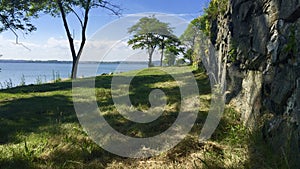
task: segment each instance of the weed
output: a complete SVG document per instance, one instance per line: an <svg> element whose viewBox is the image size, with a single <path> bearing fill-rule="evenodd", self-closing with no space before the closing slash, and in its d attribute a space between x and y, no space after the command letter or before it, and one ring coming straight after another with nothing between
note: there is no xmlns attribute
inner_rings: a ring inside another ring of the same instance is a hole
<svg viewBox="0 0 300 169"><path fill-rule="evenodd" d="M20 86L25 86L26 85L25 78L24 74L22 74L20 81L19 87Z"/></svg>
<svg viewBox="0 0 300 169"><path fill-rule="evenodd" d="M61 80L61 78L59 72L54 72L56 71L52 70L52 79L54 83L60 82Z"/></svg>
<svg viewBox="0 0 300 169"><path fill-rule="evenodd" d="M5 81L2 88L4 88L8 89L13 87L14 86L11 78L9 78L9 79Z"/></svg>
<svg viewBox="0 0 300 169"><path fill-rule="evenodd" d="M39 85L43 83L41 76L37 76L36 79L36 84Z"/></svg>

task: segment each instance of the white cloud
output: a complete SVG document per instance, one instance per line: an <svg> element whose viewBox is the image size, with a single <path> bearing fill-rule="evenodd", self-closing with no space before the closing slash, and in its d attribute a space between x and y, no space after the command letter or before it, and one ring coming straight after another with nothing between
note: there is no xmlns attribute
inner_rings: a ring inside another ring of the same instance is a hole
<svg viewBox="0 0 300 169"><path fill-rule="evenodd" d="M36 60L70 60L70 56L69 51L68 44L66 40L60 40L53 38L49 38L47 42L45 43L34 43L25 41L21 41L17 44L14 39L7 39L2 36L0 36L0 53L4 55L1 59L15 59Z"/></svg>
<svg viewBox="0 0 300 169"><path fill-rule="evenodd" d="M7 39L0 35L0 54L4 55L0 59L11 59L34 60L72 60L69 47L69 43L67 39L58 38L52 37L48 38L45 42L37 43L23 41L16 44L14 39ZM127 45L128 37L120 40L99 40L87 41L85 45L84 50L81 57L81 61L148 61L148 55L145 50L134 50L129 46ZM155 52L153 58L155 60L159 60L160 52ZM79 48L80 42L79 40L75 40L75 46L76 50Z"/></svg>
<svg viewBox="0 0 300 169"><path fill-rule="evenodd" d="M36 60L71 60L71 56L69 47L69 43L67 39L64 39L51 37L44 43L36 43L28 42L24 41L17 44L14 39L7 39L0 35L0 54L4 55L0 59L13 59ZM105 53L108 50L117 42L115 41L87 41L84 50L85 51L82 56L82 59L85 60L93 59L94 55L97 55ZM77 51L80 44L80 40L75 40L75 47ZM90 56L86 55L89 54Z"/></svg>

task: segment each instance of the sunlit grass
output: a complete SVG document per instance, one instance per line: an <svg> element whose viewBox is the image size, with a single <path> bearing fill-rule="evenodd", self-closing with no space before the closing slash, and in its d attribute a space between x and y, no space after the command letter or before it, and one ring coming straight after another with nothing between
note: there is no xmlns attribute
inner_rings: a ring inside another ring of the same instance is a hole
<svg viewBox="0 0 300 169"><path fill-rule="evenodd" d="M252 159L250 151L253 147L251 135L239 119L239 114L231 108L227 107L219 127L208 142L199 142L198 138L210 107L210 90L209 81L204 72L198 71L194 73L200 92L200 104L198 117L195 124L190 133L183 141L174 148L155 157L144 159L134 159L122 158L105 151L91 140L78 122L73 106L72 97L72 81L67 81L51 84L24 86L0 91L0 168L125 168L249 168ZM146 125L129 121L118 113L112 99L110 84L113 76L100 76L96 78L96 87L95 91L99 110L112 127L123 134L134 137L148 137L156 135L169 128L176 119L181 104L179 86L183 83L175 81L167 72L171 72L177 74L184 73L188 69L172 67L161 70L156 68L147 69L123 73L115 76L128 77L138 73L131 82L129 94L133 107L122 107L126 109L148 110L150 106L148 98L149 92L157 88L163 90L167 97L167 104L161 117ZM89 97L80 101L89 101Z"/></svg>

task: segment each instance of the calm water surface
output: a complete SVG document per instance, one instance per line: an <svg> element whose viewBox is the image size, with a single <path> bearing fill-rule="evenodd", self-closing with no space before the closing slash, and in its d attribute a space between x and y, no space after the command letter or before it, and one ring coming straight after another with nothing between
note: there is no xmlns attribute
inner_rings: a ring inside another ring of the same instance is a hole
<svg viewBox="0 0 300 169"><path fill-rule="evenodd" d="M27 84L34 84L42 82L43 83L51 81L58 77L62 78L62 79L70 77L72 64L68 63L0 63L1 72L0 73L0 83L1 83L0 87L5 88L5 84L12 81L13 86L17 86L24 82ZM93 63L85 63L79 65L78 72L78 77L84 77L95 76L95 74L99 75L103 73L118 72L123 72L145 68L147 67L147 64L141 63L129 63L125 64L125 63L120 64L116 63L103 63L99 64Z"/></svg>

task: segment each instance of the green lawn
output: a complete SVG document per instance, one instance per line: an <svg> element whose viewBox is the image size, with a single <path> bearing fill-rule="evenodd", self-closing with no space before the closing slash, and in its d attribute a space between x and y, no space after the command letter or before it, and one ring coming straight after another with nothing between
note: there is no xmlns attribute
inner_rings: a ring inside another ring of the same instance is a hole
<svg viewBox="0 0 300 169"><path fill-rule="evenodd" d="M255 150L259 149L256 145L260 140L253 137L243 126L239 120L239 115L232 108L227 107L218 128L210 140L206 142L199 142L198 137L209 110L210 98L210 83L205 73L197 70L194 74L199 87L201 103L196 123L187 137L173 149L158 156L149 158L137 159L123 158L105 151L91 140L83 130L77 119L72 100L72 81L65 81L56 83L19 87L0 91L0 168L248 168L252 166L261 166L272 167L277 165L265 160L265 156ZM130 99L134 106L140 110L146 110L150 105L148 99L149 92L154 89L160 89L164 91L167 97L167 107L161 117L151 123L144 125L127 120L117 112L112 100L110 91L112 76L100 76L96 78L96 91L97 101L100 109L105 115L105 119L118 131L131 137L149 137L165 131L176 120L180 105L180 93L178 85L171 76L154 68L144 70L135 76L130 87ZM163 68L174 73L184 73L182 68ZM127 77L132 76L136 71L116 75Z"/></svg>

